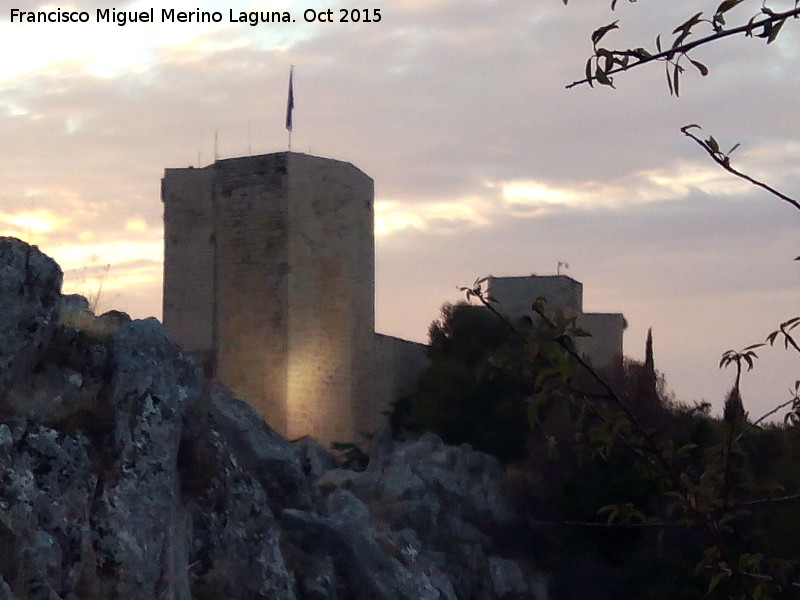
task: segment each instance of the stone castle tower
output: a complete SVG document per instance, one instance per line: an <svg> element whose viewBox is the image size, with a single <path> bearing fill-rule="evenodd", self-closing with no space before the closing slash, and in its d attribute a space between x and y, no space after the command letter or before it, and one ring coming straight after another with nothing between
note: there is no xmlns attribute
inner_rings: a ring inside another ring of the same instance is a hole
<svg viewBox="0 0 800 600"><path fill-rule="evenodd" d="M324 442L352 439L361 408L373 402L374 288L374 224L372 179L349 163L291 152L219 160L207 167L166 169L162 184L165 236L163 321L171 339L200 360L207 371L256 407L275 430L290 438L310 434Z"/></svg>
<svg viewBox="0 0 800 600"><path fill-rule="evenodd" d="M384 425L391 402L414 392L428 362L424 345L374 332L374 181L349 163L292 152L218 160L205 168L166 168L162 184L165 235L163 319L169 337L202 364L207 375L221 381L258 410L273 429L290 439L310 434L325 445L332 441L356 441L358 431L373 432ZM602 369L621 369L624 317L617 313L583 313L582 284L568 277L558 276L488 277L487 290L510 317L526 316L535 297L545 296L551 309L560 308L593 334L579 341L579 349Z"/></svg>
<svg viewBox="0 0 800 600"><path fill-rule="evenodd" d="M490 275L486 281L486 293L498 301L498 310L513 318L534 317L531 307L532 301L539 297L544 297L547 301L546 310L552 314L554 310L561 310L566 317L576 317L576 326L591 333L591 337L580 337L576 339L577 350L591 361L594 367L610 374L621 374L623 363L623 336L627 323L622 313L587 313L583 311L583 284L565 275L548 275L542 276L532 275L528 276L494 277Z"/></svg>

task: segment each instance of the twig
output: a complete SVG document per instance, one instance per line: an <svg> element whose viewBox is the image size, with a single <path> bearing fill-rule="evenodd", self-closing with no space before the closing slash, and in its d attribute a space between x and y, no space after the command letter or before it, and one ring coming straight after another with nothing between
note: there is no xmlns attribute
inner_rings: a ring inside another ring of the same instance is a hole
<svg viewBox="0 0 800 600"><path fill-rule="evenodd" d="M780 13L776 12L764 19L729 29L723 29L705 37L643 58L631 64L619 66L603 73L607 76L616 74L650 62L661 60L670 60L677 54L684 54L697 47L733 35L752 32L754 30L788 18L800 16L800 8L796 8ZM597 79L596 77L588 77L564 86L568 89L584 84ZM613 51L617 54L630 56L632 55L639 56L629 51Z"/></svg>
<svg viewBox="0 0 800 600"><path fill-rule="evenodd" d="M682 133L693 140L704 149L715 162L728 172L741 178L756 186L760 187L793 206L800 211L800 203L776 190L770 186L747 175L735 169L730 165L729 156L716 151L706 142L688 131L689 125L681 128Z"/></svg>
<svg viewBox="0 0 800 600"><path fill-rule="evenodd" d="M782 496L775 498L768 497L750 501L734 503L730 505L730 509L748 508L762 505L779 503L794 500L800 499L800 493L790 495Z"/></svg>
<svg viewBox="0 0 800 600"><path fill-rule="evenodd" d="M753 426L756 426L770 416L776 413L786 407L792 404L796 400L793 398L777 406L757 419L757 420L752 423ZM743 435L744 431L741 431L736 441Z"/></svg>

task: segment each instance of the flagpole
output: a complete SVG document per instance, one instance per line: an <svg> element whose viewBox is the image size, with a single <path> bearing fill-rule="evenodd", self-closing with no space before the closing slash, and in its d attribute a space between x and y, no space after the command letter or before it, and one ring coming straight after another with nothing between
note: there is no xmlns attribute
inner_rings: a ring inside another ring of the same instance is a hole
<svg viewBox="0 0 800 600"><path fill-rule="evenodd" d="M286 116L285 125L288 132L288 151L291 152L291 147L293 123L292 115L294 107L293 78L293 73L294 65L290 65L290 69L289 84L287 100Z"/></svg>

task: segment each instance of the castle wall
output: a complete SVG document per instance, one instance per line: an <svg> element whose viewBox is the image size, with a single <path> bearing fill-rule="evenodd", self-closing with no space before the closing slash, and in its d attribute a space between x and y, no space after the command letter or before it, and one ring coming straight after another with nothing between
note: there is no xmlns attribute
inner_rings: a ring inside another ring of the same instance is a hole
<svg viewBox="0 0 800 600"><path fill-rule="evenodd" d="M215 283L216 308L214 317L216 358L214 375L257 408L272 428L285 434L288 420L286 398L288 386L287 369L289 318L289 222L287 154L268 155L221 160L214 164L215 181L214 185L216 234Z"/></svg>
<svg viewBox="0 0 800 600"><path fill-rule="evenodd" d="M499 310L513 316L532 315L531 305L539 296L547 298L546 308L549 315L556 308L563 310L566 316L573 316L582 312L582 284L568 276L560 275L548 276L488 277L486 283L487 293L499 301Z"/></svg>
<svg viewBox="0 0 800 600"><path fill-rule="evenodd" d="M170 337L177 344L209 366L213 347L213 265L214 253L213 196L213 172L206 169L167 169L162 184L162 201L164 205L164 262L163 321L169 324Z"/></svg>
<svg viewBox="0 0 800 600"><path fill-rule="evenodd" d="M598 369L608 371L621 369L623 358L622 352L623 344L623 333L627 325L623 315L619 313L584 313L577 319L577 326L591 333L591 337L582 337L577 339L577 349L580 353L589 357L593 366Z"/></svg>
<svg viewBox="0 0 800 600"><path fill-rule="evenodd" d="M365 403L357 416L356 431L373 432L387 424L387 417L381 413L392 410L391 403L418 390L419 379L429 364L429 360L426 353L427 345L377 333L374 336L373 355L377 367L375 371L374 394L370 402Z"/></svg>
<svg viewBox="0 0 800 600"><path fill-rule="evenodd" d="M373 357L368 350L371 346L374 329L374 249L373 180L350 164L301 154L289 154L289 249L290 259L289 292L290 318L289 326L288 409L287 436L291 438L309 434L323 442L352 440L356 413L372 396Z"/></svg>
<svg viewBox="0 0 800 600"><path fill-rule="evenodd" d="M514 318L534 315L530 305L539 297L546 297L546 314L551 315L560 308L567 317L577 317L576 326L590 333L591 337L579 337L576 341L578 351L589 358L593 366L601 370L610 371L620 370L622 366L623 334L626 324L623 315L618 313L582 313L582 284L565 275L548 276L498 277L488 277L486 284L487 293L498 301L497 307L500 312Z"/></svg>

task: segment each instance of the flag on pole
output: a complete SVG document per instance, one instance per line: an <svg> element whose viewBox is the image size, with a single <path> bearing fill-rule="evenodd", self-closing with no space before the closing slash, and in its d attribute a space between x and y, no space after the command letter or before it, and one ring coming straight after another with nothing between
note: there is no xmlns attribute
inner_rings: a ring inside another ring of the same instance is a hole
<svg viewBox="0 0 800 600"><path fill-rule="evenodd" d="M285 125L286 129L290 132L292 131L292 113L294 106L293 83L293 65L290 69L290 73L288 93L287 101L286 116Z"/></svg>

